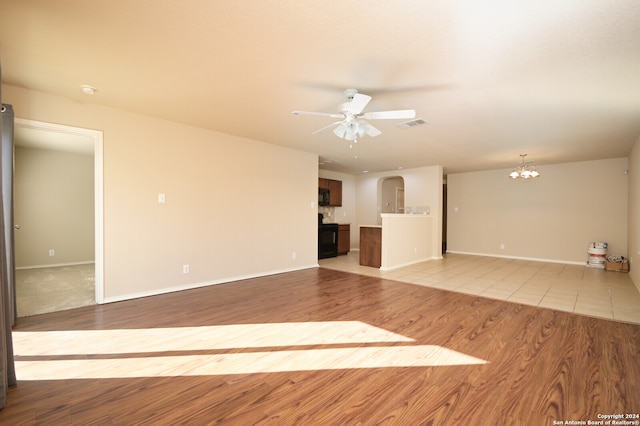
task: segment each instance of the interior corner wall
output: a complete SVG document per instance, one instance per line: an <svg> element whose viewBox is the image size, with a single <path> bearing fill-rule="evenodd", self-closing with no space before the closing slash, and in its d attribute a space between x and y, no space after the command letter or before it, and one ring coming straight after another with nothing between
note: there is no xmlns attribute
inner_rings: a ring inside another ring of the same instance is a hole
<svg viewBox="0 0 640 426"><path fill-rule="evenodd" d="M507 177L510 170L497 170L468 173L448 174L447 179L448 196L447 235L448 251L452 252L551 261L563 263L587 263L589 242L607 242L609 246L608 254L627 256L627 223L628 177L626 173L629 161L625 158L612 159L541 166L536 166L542 176L532 180L512 180Z"/></svg>
<svg viewBox="0 0 640 426"><path fill-rule="evenodd" d="M104 255L104 295L107 302L162 293L240 279L317 266L317 197L318 159L317 155L117 109L73 101L52 95L8 85L2 85L3 100L12 104L19 118L103 131ZM165 203L158 203L160 193L165 194ZM183 273L183 265L189 264L189 274Z"/></svg>
<svg viewBox="0 0 640 426"><path fill-rule="evenodd" d="M632 148L629 157L629 165L628 170L629 186L628 197L629 201L628 220L628 231L629 239L628 244L629 248L628 251L630 262L630 275L636 286L640 291L640 136Z"/></svg>

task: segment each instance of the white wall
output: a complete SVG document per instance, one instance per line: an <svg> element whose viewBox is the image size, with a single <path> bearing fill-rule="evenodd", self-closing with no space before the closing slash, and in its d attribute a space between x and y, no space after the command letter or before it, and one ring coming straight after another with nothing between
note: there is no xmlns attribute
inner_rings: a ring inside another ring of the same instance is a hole
<svg viewBox="0 0 640 426"><path fill-rule="evenodd" d="M448 190L448 219L447 241L448 251L455 252L577 263L586 263L589 241L609 242L609 254L627 255L627 201L628 195L627 158L614 159L571 163L537 167L541 174L539 178L527 181L508 179L509 170L498 170L470 173L451 174L447 176ZM503 242L504 250L499 247Z"/></svg>
<svg viewBox="0 0 640 426"><path fill-rule="evenodd" d="M628 198L629 202L628 219L628 253L630 260L630 274L637 288L640 290L640 137L635 143L629 155L629 185Z"/></svg>
<svg viewBox="0 0 640 426"><path fill-rule="evenodd" d="M2 85L3 102L13 105L16 117L99 130L104 134L104 292L106 302L285 271L317 266L317 197L318 159L316 155L107 107L73 101L43 93ZM191 274L182 274L182 264L190 264ZM166 194L166 204L158 204L158 193Z"/></svg>
<svg viewBox="0 0 640 426"><path fill-rule="evenodd" d="M433 224L434 218L423 214L388 214L382 213L382 235L381 270L389 270L436 258L442 257L440 251L433 253Z"/></svg>

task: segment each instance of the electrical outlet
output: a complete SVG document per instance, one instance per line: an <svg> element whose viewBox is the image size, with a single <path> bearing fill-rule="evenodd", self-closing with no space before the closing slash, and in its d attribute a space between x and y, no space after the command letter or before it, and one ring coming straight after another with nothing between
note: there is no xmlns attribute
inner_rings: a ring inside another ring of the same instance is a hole
<svg viewBox="0 0 640 426"><path fill-rule="evenodd" d="M164 193L160 193L159 195L158 193L158 203L163 204L161 203L165 203L166 200L165 195Z"/></svg>
<svg viewBox="0 0 640 426"><path fill-rule="evenodd" d="M297 254L296 252L292 252L291 258L293 259L291 260L295 260L297 258Z"/></svg>
<svg viewBox="0 0 640 426"><path fill-rule="evenodd" d="M51 257L55 256L55 251L54 249L50 249L49 252L49 256Z"/></svg>
<svg viewBox="0 0 640 426"><path fill-rule="evenodd" d="M500 249L503 250L505 249L505 244L503 243L500 244Z"/></svg>
<svg viewBox="0 0 640 426"><path fill-rule="evenodd" d="M184 266L183 264L183 274L187 274L190 273L190 266L189 264L185 264Z"/></svg>

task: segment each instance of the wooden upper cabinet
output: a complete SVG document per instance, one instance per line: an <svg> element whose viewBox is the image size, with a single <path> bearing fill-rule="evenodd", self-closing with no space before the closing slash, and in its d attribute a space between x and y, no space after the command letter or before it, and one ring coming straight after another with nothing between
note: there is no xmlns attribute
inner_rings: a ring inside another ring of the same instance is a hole
<svg viewBox="0 0 640 426"><path fill-rule="evenodd" d="M323 178L319 178L318 183L319 189L327 189L330 191L329 200L329 206L342 206L342 181Z"/></svg>
<svg viewBox="0 0 640 426"><path fill-rule="evenodd" d="M330 201L329 206L342 206L342 181L334 180L328 180L330 195L329 194Z"/></svg>

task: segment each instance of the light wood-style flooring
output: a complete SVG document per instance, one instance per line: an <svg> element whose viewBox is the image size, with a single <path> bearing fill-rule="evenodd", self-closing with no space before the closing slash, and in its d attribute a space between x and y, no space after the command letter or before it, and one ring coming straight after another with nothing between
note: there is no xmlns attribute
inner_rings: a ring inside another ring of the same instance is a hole
<svg viewBox="0 0 640 426"><path fill-rule="evenodd" d="M467 424L552 425L554 420L595 421L601 414L640 413L640 325L586 316L321 267L135 300L20 318L13 332L19 385L9 391L7 407L0 412L0 424L85 425L123 424L128 425L257 425L458 425Z"/></svg>

